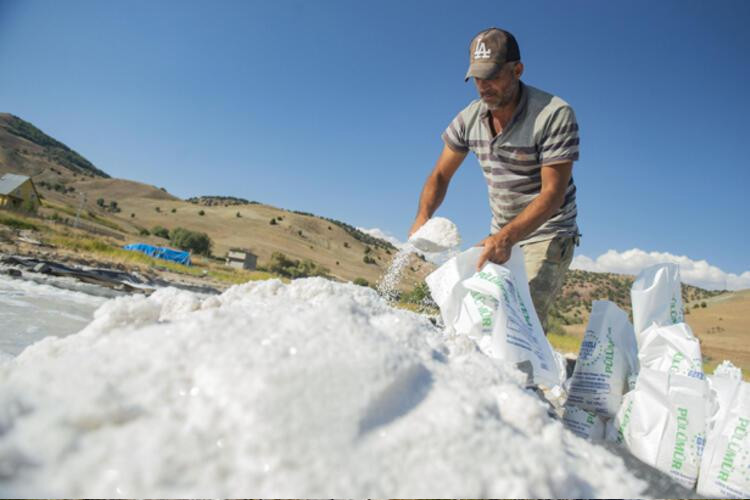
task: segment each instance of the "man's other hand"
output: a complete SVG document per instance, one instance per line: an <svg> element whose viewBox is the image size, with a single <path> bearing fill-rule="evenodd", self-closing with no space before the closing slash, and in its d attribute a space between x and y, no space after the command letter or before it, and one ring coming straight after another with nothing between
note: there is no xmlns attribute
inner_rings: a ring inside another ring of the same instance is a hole
<svg viewBox="0 0 750 500"><path fill-rule="evenodd" d="M477 271L481 270L487 261L497 264L503 264L508 261L511 255L512 245L512 241L503 233L499 232L482 240L477 246L483 246L484 248L477 265Z"/></svg>

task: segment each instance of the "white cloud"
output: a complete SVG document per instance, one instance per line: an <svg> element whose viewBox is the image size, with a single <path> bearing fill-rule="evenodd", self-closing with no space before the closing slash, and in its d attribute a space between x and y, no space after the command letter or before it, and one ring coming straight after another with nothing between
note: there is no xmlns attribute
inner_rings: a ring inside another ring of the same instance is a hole
<svg viewBox="0 0 750 500"><path fill-rule="evenodd" d="M609 250L595 259L582 255L575 256L571 265L571 269L577 269L598 272L607 272L636 275L644 268L660 263L677 263L680 268L681 279L685 283L707 289L718 290L737 290L750 288L750 270L739 275L726 272L704 260L695 261L685 256L678 256L663 252L648 252L638 249L632 249L620 253L614 250Z"/></svg>
<svg viewBox="0 0 750 500"><path fill-rule="evenodd" d="M355 228L359 230L364 233L374 237L382 239L389 242L399 249L405 244L401 241L394 236L378 228L372 228L368 229L360 227Z"/></svg>

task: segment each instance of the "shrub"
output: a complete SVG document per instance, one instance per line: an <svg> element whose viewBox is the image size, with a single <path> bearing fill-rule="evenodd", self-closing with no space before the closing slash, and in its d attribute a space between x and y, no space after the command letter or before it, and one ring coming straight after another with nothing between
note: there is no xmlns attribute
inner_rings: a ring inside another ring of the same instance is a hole
<svg viewBox="0 0 750 500"><path fill-rule="evenodd" d="M135 213L131 213L130 216L131 218L135 218Z"/></svg>
<svg viewBox="0 0 750 500"><path fill-rule="evenodd" d="M702 309L707 307L707 303L704 301L702 301L700 305Z"/></svg>
<svg viewBox="0 0 750 500"><path fill-rule="evenodd" d="M183 250L191 251L203 255L210 256L213 244L209 236L205 233L192 231L181 227L178 227L170 232L170 240L173 245Z"/></svg>
<svg viewBox="0 0 750 500"><path fill-rule="evenodd" d="M170 239L169 230L159 225L155 226L151 229L151 233L156 236L166 239Z"/></svg>
<svg viewBox="0 0 750 500"><path fill-rule="evenodd" d="M155 209L156 212L159 213L161 212L161 210L159 206L156 206Z"/></svg>
<svg viewBox="0 0 750 500"><path fill-rule="evenodd" d="M369 246L365 246L364 254L365 252L365 254L369 254L371 252L371 248Z"/></svg>
<svg viewBox="0 0 750 500"><path fill-rule="evenodd" d="M272 218L269 222L270 225L277 225L277 223L275 218Z"/></svg>
<svg viewBox="0 0 750 500"><path fill-rule="evenodd" d="M363 262L367 264L374 264L375 262L375 260L371 257L369 255L365 255L363 258Z"/></svg>
<svg viewBox="0 0 750 500"><path fill-rule="evenodd" d="M205 211L201 209L198 213L199 216L203 216L205 215Z"/></svg>
<svg viewBox="0 0 750 500"><path fill-rule="evenodd" d="M422 304L426 298L432 300L427 283L423 281L417 284L416 284L414 288L410 291L402 294L400 298L404 302L419 304Z"/></svg>
<svg viewBox="0 0 750 500"><path fill-rule="evenodd" d="M356 285L368 287L369 286L369 282L365 279L360 277L358 277L353 280L353 283Z"/></svg>
<svg viewBox="0 0 750 500"><path fill-rule="evenodd" d="M142 228L139 233L139 235L144 236L149 236L150 234L150 233L147 229L143 228Z"/></svg>
<svg viewBox="0 0 750 500"><path fill-rule="evenodd" d="M98 198L96 201L96 203L98 206L103 208L105 205L105 200L102 198Z"/></svg>
<svg viewBox="0 0 750 500"><path fill-rule="evenodd" d="M239 211L237 213L236 211L236 216L237 218L241 218L241 215Z"/></svg>
<svg viewBox="0 0 750 500"><path fill-rule="evenodd" d="M547 330L546 334L550 334L559 335L563 336L568 334L564 328L563 329L562 323L558 317L548 316L547 326Z"/></svg>
<svg viewBox="0 0 750 500"><path fill-rule="evenodd" d="M327 276L328 270L325 268L308 259L301 261L289 258L284 254L280 252L273 252L271 256L271 261L269 267L270 271L292 279L313 276Z"/></svg>
<svg viewBox="0 0 750 500"><path fill-rule="evenodd" d="M346 248L350 248L350 246L348 242L344 242L343 245Z"/></svg>
<svg viewBox="0 0 750 500"><path fill-rule="evenodd" d="M171 211L171 213L176 213L176 208L172 208Z"/></svg>
<svg viewBox="0 0 750 500"><path fill-rule="evenodd" d="M38 227L35 225L13 217L4 216L0 215L0 224L8 226L15 229L19 229L38 230Z"/></svg>

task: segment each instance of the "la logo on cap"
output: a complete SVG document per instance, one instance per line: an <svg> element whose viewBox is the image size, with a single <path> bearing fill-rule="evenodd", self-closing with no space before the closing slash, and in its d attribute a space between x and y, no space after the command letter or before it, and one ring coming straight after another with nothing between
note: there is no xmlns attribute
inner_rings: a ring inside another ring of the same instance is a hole
<svg viewBox="0 0 750 500"><path fill-rule="evenodd" d="M487 48L481 38L477 42L477 44L474 53L474 59L489 59L491 54L491 50Z"/></svg>

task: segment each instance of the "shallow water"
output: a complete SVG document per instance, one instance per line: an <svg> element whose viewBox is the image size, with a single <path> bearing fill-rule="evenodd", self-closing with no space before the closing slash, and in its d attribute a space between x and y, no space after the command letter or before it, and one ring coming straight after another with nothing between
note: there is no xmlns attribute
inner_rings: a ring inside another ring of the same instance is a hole
<svg viewBox="0 0 750 500"><path fill-rule="evenodd" d="M29 280L0 275L0 351L6 355L17 356L28 346L48 336L64 337L79 331L92 320L94 311L108 298L91 294L103 291L92 285L76 285L73 280L49 280L45 285ZM79 290L86 290L89 294Z"/></svg>

